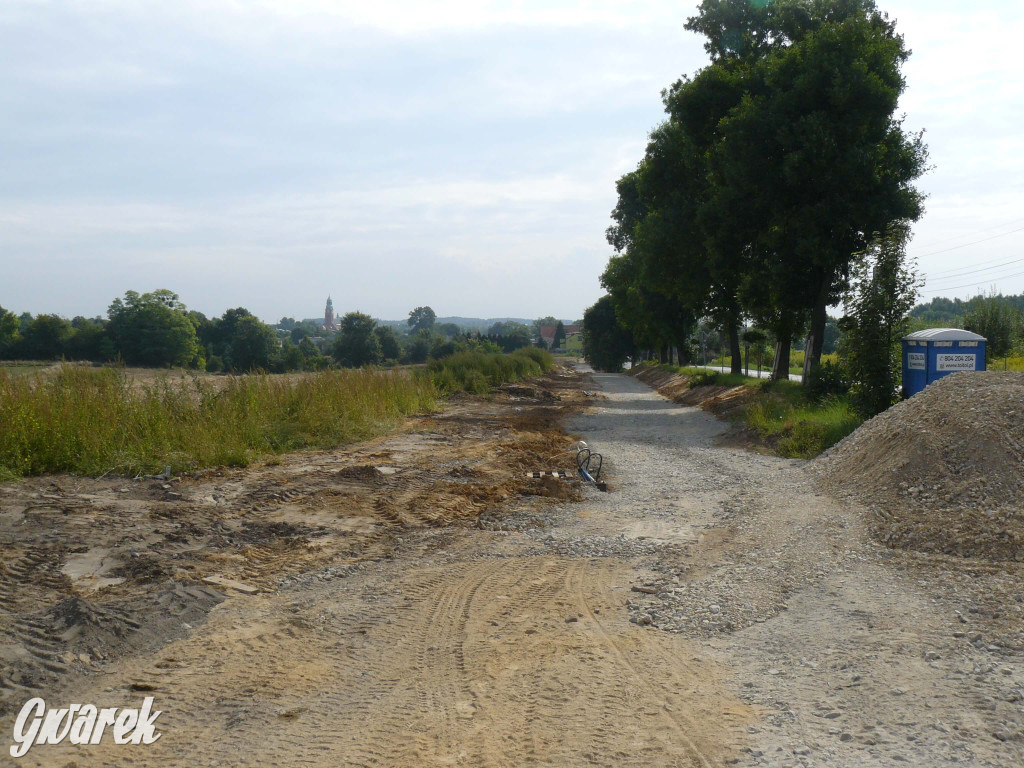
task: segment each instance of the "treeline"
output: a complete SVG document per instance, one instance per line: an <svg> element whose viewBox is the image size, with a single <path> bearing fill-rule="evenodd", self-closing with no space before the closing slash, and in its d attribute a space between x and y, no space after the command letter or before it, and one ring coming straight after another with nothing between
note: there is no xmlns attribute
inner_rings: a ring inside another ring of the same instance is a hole
<svg viewBox="0 0 1024 768"><path fill-rule="evenodd" d="M246 371L258 368L270 371L298 370L311 365L320 368L320 350L311 345L295 344L243 308L228 309L220 318L208 318L202 313L188 309L173 291L161 289L150 293L129 292L112 302L105 317L67 319L53 314L15 316L0 307L0 359L90 361L100 363L119 360L130 366L175 367L214 371L229 370Z"/></svg>
<svg viewBox="0 0 1024 768"><path fill-rule="evenodd" d="M993 293L988 295L978 295L966 301L958 299L934 299L927 304L916 307L909 313L916 326L923 327L959 327L985 336L987 357L991 361L1006 357L1015 352L1024 356L1024 295L1008 296Z"/></svg>
<svg viewBox="0 0 1024 768"><path fill-rule="evenodd" d="M258 370L280 372L372 365L417 364L463 352L506 353L535 344L535 330L521 323L495 323L487 333L465 333L454 324L435 324L435 315L431 307L418 307L410 311L405 331L381 324L361 312L351 312L340 318L338 330L327 330L315 322L285 318L275 327L262 322L244 307L229 309L220 317L210 318L185 306L176 293L162 288L151 293L129 292L112 302L105 317L67 319L53 314L16 316L0 307L0 359L89 361L101 363L119 360L128 365L155 367L179 367L213 372Z"/></svg>
<svg viewBox="0 0 1024 768"><path fill-rule="evenodd" d="M923 327L963 327L965 322L976 321L979 313L983 313L996 303L1008 317L1024 314L1024 294L1004 296L1000 294L980 294L967 300L936 297L927 302L919 304L909 312L915 323Z"/></svg>
<svg viewBox="0 0 1024 768"><path fill-rule="evenodd" d="M805 374L820 363L830 331L826 308L844 302L853 308L855 287L870 291L888 283L905 291L892 306L903 308L917 283L902 254L908 225L922 214L922 196L911 184L926 169L927 153L920 134L907 134L894 111L905 85L901 69L909 54L893 22L869 0L776 0L761 4L739 0L704 0L685 28L703 35L711 63L691 77L683 77L662 93L667 119L652 131L643 160L617 182L618 201L607 237L615 252L601 278L609 296L590 309L583 325L588 355L602 355L613 368L638 349L657 350L664 361L676 348L684 363L693 358L702 333L709 327L721 331L735 373L742 370L742 346L768 341L774 345L772 378L788 377L792 345L806 339ZM870 318L851 313L845 325L888 340L900 324L886 312L884 329L864 329Z"/></svg>

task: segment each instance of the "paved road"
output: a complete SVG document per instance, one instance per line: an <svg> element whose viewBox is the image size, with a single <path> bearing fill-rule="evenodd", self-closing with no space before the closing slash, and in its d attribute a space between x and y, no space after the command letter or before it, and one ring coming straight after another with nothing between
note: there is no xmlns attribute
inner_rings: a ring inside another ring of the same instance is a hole
<svg viewBox="0 0 1024 768"><path fill-rule="evenodd" d="M770 369L765 369L758 371L755 369L746 374L752 377L763 378L769 378L771 374ZM701 366L697 365L692 367L704 368L724 373L728 373L730 369L723 366ZM802 381L802 376L799 374L789 374L789 380L798 382Z"/></svg>

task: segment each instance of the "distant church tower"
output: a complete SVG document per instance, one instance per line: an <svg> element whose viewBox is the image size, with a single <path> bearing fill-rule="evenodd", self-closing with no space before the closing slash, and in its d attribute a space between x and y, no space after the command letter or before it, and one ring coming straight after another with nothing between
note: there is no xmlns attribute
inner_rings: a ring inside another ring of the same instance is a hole
<svg viewBox="0 0 1024 768"><path fill-rule="evenodd" d="M323 328L326 330L338 330L335 321L333 305L330 295L327 300L325 311Z"/></svg>

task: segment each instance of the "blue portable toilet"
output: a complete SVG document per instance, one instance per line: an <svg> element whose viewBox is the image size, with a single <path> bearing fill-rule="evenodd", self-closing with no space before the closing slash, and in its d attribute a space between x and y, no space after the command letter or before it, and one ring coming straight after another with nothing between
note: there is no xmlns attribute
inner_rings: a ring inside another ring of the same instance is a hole
<svg viewBox="0 0 1024 768"><path fill-rule="evenodd" d="M910 334L902 338L903 384L903 396L909 397L924 389L930 383L949 374L960 371L986 371L986 339L978 334L961 329L931 328Z"/></svg>

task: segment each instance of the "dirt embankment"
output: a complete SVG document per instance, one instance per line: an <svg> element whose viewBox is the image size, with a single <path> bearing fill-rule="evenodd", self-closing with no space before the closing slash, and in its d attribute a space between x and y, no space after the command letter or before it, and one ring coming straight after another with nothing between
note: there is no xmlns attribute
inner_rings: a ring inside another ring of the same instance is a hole
<svg viewBox="0 0 1024 768"><path fill-rule="evenodd" d="M815 465L826 485L869 506L873 513L872 531L884 544L905 549L987 559L1024 561L1024 373L994 372L958 373L936 381L920 393L877 416L820 457Z"/></svg>
<svg viewBox="0 0 1024 768"><path fill-rule="evenodd" d="M755 395L749 386L707 385L692 386L692 377L679 373L665 370L658 367L652 366L641 369L634 377L658 391L658 393L678 404L699 407L716 415L728 417L746 405Z"/></svg>

